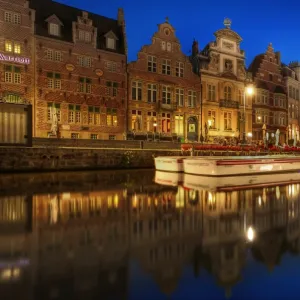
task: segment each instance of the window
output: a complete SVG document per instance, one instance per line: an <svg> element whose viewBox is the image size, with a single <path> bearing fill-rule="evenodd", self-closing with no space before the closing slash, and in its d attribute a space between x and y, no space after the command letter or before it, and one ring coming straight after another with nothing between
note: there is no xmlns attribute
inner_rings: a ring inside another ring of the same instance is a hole
<svg viewBox="0 0 300 300"><path fill-rule="evenodd" d="M157 125L157 121L156 112L152 112L150 110L147 114L147 131L150 132L156 132Z"/></svg>
<svg viewBox="0 0 300 300"><path fill-rule="evenodd" d="M117 70L117 64L116 62L108 61L106 63L106 69L111 72L116 72Z"/></svg>
<svg viewBox="0 0 300 300"><path fill-rule="evenodd" d="M162 103L165 104L171 104L171 88L167 86L163 86L162 89Z"/></svg>
<svg viewBox="0 0 300 300"><path fill-rule="evenodd" d="M118 126L117 111L117 109L111 108L107 108L107 112L106 116L107 120L107 125L110 126Z"/></svg>
<svg viewBox="0 0 300 300"><path fill-rule="evenodd" d="M171 43L169 42L167 42L167 51L171 52L172 48Z"/></svg>
<svg viewBox="0 0 300 300"><path fill-rule="evenodd" d="M161 47L164 52L166 49L166 42L164 41L161 42Z"/></svg>
<svg viewBox="0 0 300 300"><path fill-rule="evenodd" d="M79 133L71 133L71 139L79 139Z"/></svg>
<svg viewBox="0 0 300 300"><path fill-rule="evenodd" d="M100 107L89 106L88 109L88 123L91 125L100 125Z"/></svg>
<svg viewBox="0 0 300 300"><path fill-rule="evenodd" d="M78 33L79 40L85 42L90 43L91 41L91 33L86 31L80 30L79 31L79 35Z"/></svg>
<svg viewBox="0 0 300 300"><path fill-rule="evenodd" d="M54 23L50 23L49 26L49 34L55 36L59 36L59 25Z"/></svg>
<svg viewBox="0 0 300 300"><path fill-rule="evenodd" d="M91 93L92 91L92 80L90 78L80 77L79 78L79 92L84 93Z"/></svg>
<svg viewBox="0 0 300 300"><path fill-rule="evenodd" d="M92 140L97 140L98 139L98 135L96 134L91 134L90 137Z"/></svg>
<svg viewBox="0 0 300 300"><path fill-rule="evenodd" d="M184 134L184 123L183 119L184 121L183 115L175 115L175 132L178 136L179 135L183 136Z"/></svg>
<svg viewBox="0 0 300 300"><path fill-rule="evenodd" d="M225 100L231 100L232 98L232 91L231 87L227 86L225 86L224 91L224 96Z"/></svg>
<svg viewBox="0 0 300 300"><path fill-rule="evenodd" d="M176 76L179 77L183 77L184 73L184 64L181 62L176 62Z"/></svg>
<svg viewBox="0 0 300 300"><path fill-rule="evenodd" d="M262 117L262 115L260 111L256 110L255 113L256 124L257 123L262 123L263 122Z"/></svg>
<svg viewBox="0 0 300 300"><path fill-rule="evenodd" d="M6 65L5 68L5 82L10 83L20 84L21 82L21 68L19 67L14 66L10 65Z"/></svg>
<svg viewBox="0 0 300 300"><path fill-rule="evenodd" d="M148 102L151 103L151 102L154 103L157 101L157 85L155 84L148 84L148 89L147 94Z"/></svg>
<svg viewBox="0 0 300 300"><path fill-rule="evenodd" d="M137 131L141 131L142 129L142 112L138 110L132 110L131 125L131 129Z"/></svg>
<svg viewBox="0 0 300 300"><path fill-rule="evenodd" d="M132 100L142 100L142 82L134 81L132 83Z"/></svg>
<svg viewBox="0 0 300 300"><path fill-rule="evenodd" d="M243 96L243 91L239 90L238 91L238 100L240 104L245 105L244 100L244 96L243 98L244 94Z"/></svg>
<svg viewBox="0 0 300 300"><path fill-rule="evenodd" d="M216 101L216 86L209 84L208 87L208 101Z"/></svg>
<svg viewBox="0 0 300 300"><path fill-rule="evenodd" d="M285 97L277 94L275 94L274 97L274 106L280 107L284 108L285 106Z"/></svg>
<svg viewBox="0 0 300 300"><path fill-rule="evenodd" d="M269 81L273 81L273 75L271 74L269 74Z"/></svg>
<svg viewBox="0 0 300 300"><path fill-rule="evenodd" d="M61 120L61 111L60 104L55 103L51 102L48 102L47 107L47 119L48 121L52 121L53 110L55 109L56 110L57 120L59 123Z"/></svg>
<svg viewBox="0 0 300 300"><path fill-rule="evenodd" d="M177 88L176 91L176 104L179 106L183 107L184 105L184 90L179 88Z"/></svg>
<svg viewBox="0 0 300 300"><path fill-rule="evenodd" d="M192 108L196 106L196 92L194 91L189 91L188 94L188 107L192 107Z"/></svg>
<svg viewBox="0 0 300 300"><path fill-rule="evenodd" d="M53 89L61 89L61 75L58 73L54 73L51 72L47 73L48 82L47 84L48 88Z"/></svg>
<svg viewBox="0 0 300 300"><path fill-rule="evenodd" d="M148 70L149 72L153 72L156 73L157 71L157 61L156 57L152 56L148 56Z"/></svg>
<svg viewBox="0 0 300 300"><path fill-rule="evenodd" d="M162 119L161 123L162 131L163 133L167 133L171 132L171 117L170 113L162 113Z"/></svg>
<svg viewBox="0 0 300 300"><path fill-rule="evenodd" d="M232 130L232 113L230 112L224 112L224 130Z"/></svg>
<svg viewBox="0 0 300 300"><path fill-rule="evenodd" d="M13 43L10 41L5 41L5 51L8 52L12 52L13 50Z"/></svg>
<svg viewBox="0 0 300 300"><path fill-rule="evenodd" d="M280 114L279 117L279 125L283 126L286 125L285 119L285 115L284 114Z"/></svg>
<svg viewBox="0 0 300 300"><path fill-rule="evenodd" d="M171 69L170 60L164 59L162 61L162 74L169 75L171 75Z"/></svg>
<svg viewBox="0 0 300 300"><path fill-rule="evenodd" d="M9 41L5 41L5 51L8 52L12 52L16 54L21 54L21 47L20 43Z"/></svg>
<svg viewBox="0 0 300 300"><path fill-rule="evenodd" d="M299 108L296 104L295 109L295 118L298 119L299 117Z"/></svg>
<svg viewBox="0 0 300 300"><path fill-rule="evenodd" d="M109 140L116 140L116 136L114 135L109 135Z"/></svg>
<svg viewBox="0 0 300 300"><path fill-rule="evenodd" d="M116 42L114 38L108 38L110 37L106 38L106 47L109 49L115 49L116 47Z"/></svg>
<svg viewBox="0 0 300 300"><path fill-rule="evenodd" d="M7 12L5 12L4 17L5 22L17 24L21 24L21 14L17 13Z"/></svg>
<svg viewBox="0 0 300 300"><path fill-rule="evenodd" d="M208 128L211 129L215 129L216 127L216 111L210 110L208 112Z"/></svg>
<svg viewBox="0 0 300 300"><path fill-rule="evenodd" d="M68 122L71 123L81 123L81 106L79 105L69 105L68 118Z"/></svg>
<svg viewBox="0 0 300 300"><path fill-rule="evenodd" d="M118 96L117 95L118 87L118 83L116 82L107 81L106 86L107 84L107 95L114 97Z"/></svg>
<svg viewBox="0 0 300 300"><path fill-rule="evenodd" d="M297 88L296 93L296 100L299 100L299 90Z"/></svg>
<svg viewBox="0 0 300 300"><path fill-rule="evenodd" d="M292 86L289 86L289 94L288 94L291 99L292 97L293 90Z"/></svg>
<svg viewBox="0 0 300 300"><path fill-rule="evenodd" d="M62 53L59 51L55 51L54 54L54 60L60 62L62 61Z"/></svg>
<svg viewBox="0 0 300 300"><path fill-rule="evenodd" d="M92 59L91 57L83 56L79 56L78 59L78 64L83 67L92 67Z"/></svg>

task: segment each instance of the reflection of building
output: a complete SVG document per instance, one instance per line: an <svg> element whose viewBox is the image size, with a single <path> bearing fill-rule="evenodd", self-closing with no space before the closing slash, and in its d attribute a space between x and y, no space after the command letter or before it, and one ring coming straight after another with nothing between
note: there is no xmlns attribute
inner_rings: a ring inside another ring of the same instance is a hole
<svg viewBox="0 0 300 300"><path fill-rule="evenodd" d="M129 200L130 206L130 235L132 255L138 259L142 267L146 272L151 274L159 286L162 292L169 295L175 290L178 284L184 265L192 261L194 250L197 244L200 244L201 238L201 208L197 194L190 196L188 192L179 187L177 193L170 191L166 191L152 196L146 193L133 195Z"/></svg>
<svg viewBox="0 0 300 300"><path fill-rule="evenodd" d="M240 49L240 45L242 38L234 31L230 27L231 23L228 19L224 21L225 28L221 29L215 32L216 41L210 42L203 50L201 54L209 58L209 64L205 63L201 65L201 69L203 86L203 128L207 127L207 133L209 137L220 136L231 138L238 137L241 132L241 120L244 109L244 94L246 74L245 67L245 55L244 51ZM245 109L246 117L246 132L252 132L251 113L252 101L247 96ZM197 62L197 60L192 61Z"/></svg>
<svg viewBox="0 0 300 300"><path fill-rule="evenodd" d="M263 140L263 126L266 125L266 131L270 134L275 134L276 130L280 129L280 143L285 142L285 138L287 123L287 103L285 86L280 68L281 66L280 52L274 52L272 44L269 44L266 53L261 54L256 56L249 67L249 72L252 72L256 88L256 91L253 102L253 107L254 111L253 118L253 140Z"/></svg>
<svg viewBox="0 0 300 300"><path fill-rule="evenodd" d="M143 46L141 51L139 52L137 61L128 64L129 80L128 124L128 130L144 136L156 133L162 134L166 138L170 138L178 136L190 140L198 140L199 105L199 97L200 85L199 78L193 73L191 64L186 56L182 53L180 43L175 34L175 30L166 19L166 22L158 26L158 31L153 35L151 45Z"/></svg>
<svg viewBox="0 0 300 300"><path fill-rule="evenodd" d="M299 100L300 100L299 96L300 84L299 80L300 70L300 66L298 62L292 62L289 66L283 65L282 67L282 71L284 78L287 93L288 97L288 135L289 139L295 139L299 142Z"/></svg>

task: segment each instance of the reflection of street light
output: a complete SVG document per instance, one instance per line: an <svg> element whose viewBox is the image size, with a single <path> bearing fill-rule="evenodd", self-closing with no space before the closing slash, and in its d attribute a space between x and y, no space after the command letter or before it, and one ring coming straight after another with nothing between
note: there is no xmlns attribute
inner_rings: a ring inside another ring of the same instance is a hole
<svg viewBox="0 0 300 300"><path fill-rule="evenodd" d="M254 89L252 85L249 85L245 87L244 94L244 99L243 116L244 128L243 135L243 139L242 143L245 144L246 142L246 93L249 96L253 95L254 91Z"/></svg>
<svg viewBox="0 0 300 300"><path fill-rule="evenodd" d="M154 128L154 132L156 132L157 123L155 123L153 124Z"/></svg>
<svg viewBox="0 0 300 300"><path fill-rule="evenodd" d="M255 233L252 227L250 226L247 231L246 236L248 241L252 242L253 241L255 237Z"/></svg>

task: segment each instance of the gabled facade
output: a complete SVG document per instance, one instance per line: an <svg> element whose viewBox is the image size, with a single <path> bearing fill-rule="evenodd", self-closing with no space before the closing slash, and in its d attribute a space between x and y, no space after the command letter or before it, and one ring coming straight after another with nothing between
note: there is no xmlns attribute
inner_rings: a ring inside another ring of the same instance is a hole
<svg viewBox="0 0 300 300"><path fill-rule="evenodd" d="M203 89L203 94L202 98L203 104L203 124L206 140L212 141L217 137L229 139L235 138L240 139L245 129L247 134L252 132L251 119L251 108L252 106L251 97L246 97L244 104L244 91L246 78L245 59L245 52L239 48L242 39L237 33L230 29L231 21L227 18L224 22L225 28L219 30L214 33L216 40L208 44L200 53L200 70ZM245 112L246 118L246 130L242 124ZM208 62L202 58L207 56ZM195 65L197 61L193 59Z"/></svg>
<svg viewBox="0 0 300 300"><path fill-rule="evenodd" d="M299 96L300 87L299 74L300 66L298 62L291 62L288 66L283 64L282 67L282 72L284 79L284 81L286 88L288 100L288 139L296 139L297 143L299 140L299 105L300 107Z"/></svg>
<svg viewBox="0 0 300 300"><path fill-rule="evenodd" d="M279 128L280 132L280 143L282 144L286 142L286 130L288 123L288 104L285 85L281 70L281 61L279 52L275 53L272 44L269 44L266 53L256 56L249 67L249 72L251 72L253 76L256 89L253 104L253 139L257 141L263 141L264 133L268 133L270 138Z"/></svg>
<svg viewBox="0 0 300 300"><path fill-rule="evenodd" d="M181 50L181 45L175 34L175 30L171 24L167 21L159 25L158 30L153 36L151 45L144 45L138 55L138 59L128 64L128 131L133 132L134 136L153 136L157 139L175 139L195 141L199 141L200 100L200 84L199 77L193 73L191 64L188 57Z"/></svg>

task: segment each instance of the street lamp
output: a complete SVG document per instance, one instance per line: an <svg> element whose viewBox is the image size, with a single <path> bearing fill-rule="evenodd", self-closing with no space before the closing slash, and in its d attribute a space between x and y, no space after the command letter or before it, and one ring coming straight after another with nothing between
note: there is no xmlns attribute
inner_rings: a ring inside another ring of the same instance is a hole
<svg viewBox="0 0 300 300"><path fill-rule="evenodd" d="M243 114L243 123L244 127L243 134L243 138L242 143L245 144L246 142L246 93L249 96L253 95L254 91L254 87L251 85L249 85L245 87L244 93L244 97Z"/></svg>

